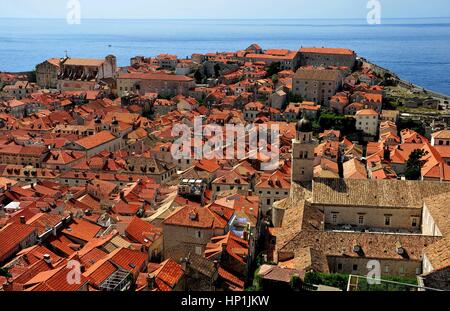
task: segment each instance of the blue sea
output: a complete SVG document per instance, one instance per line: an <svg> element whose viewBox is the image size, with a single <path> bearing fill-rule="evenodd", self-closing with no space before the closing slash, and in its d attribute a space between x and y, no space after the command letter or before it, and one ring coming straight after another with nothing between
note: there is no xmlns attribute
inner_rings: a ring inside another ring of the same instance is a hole
<svg viewBox="0 0 450 311"><path fill-rule="evenodd" d="M119 65L128 65L130 58L136 55L154 56L160 53L169 53L184 57L189 56L193 53L201 53L244 49L252 43L259 43L264 49L273 48L298 49L303 46L347 47L356 51L359 55L394 71L401 77L429 89L446 94L450 94L450 18L431 18L427 19L384 19L381 25L368 25L365 20L296 19L248 20L93 20L83 19L80 25L68 25L65 20L27 19L0 19L0 70L16 72L32 70L35 65L50 57L63 57L66 50L69 56L102 58L108 54L117 55Z"/></svg>

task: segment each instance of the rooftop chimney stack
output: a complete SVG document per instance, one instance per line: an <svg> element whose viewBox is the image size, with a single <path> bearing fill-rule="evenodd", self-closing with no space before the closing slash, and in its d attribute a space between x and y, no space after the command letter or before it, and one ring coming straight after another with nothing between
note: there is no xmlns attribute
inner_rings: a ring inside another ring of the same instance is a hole
<svg viewBox="0 0 450 311"><path fill-rule="evenodd" d="M44 254L44 257L43 255L44 260L47 264L51 264L52 262L52 260L49 254Z"/></svg>

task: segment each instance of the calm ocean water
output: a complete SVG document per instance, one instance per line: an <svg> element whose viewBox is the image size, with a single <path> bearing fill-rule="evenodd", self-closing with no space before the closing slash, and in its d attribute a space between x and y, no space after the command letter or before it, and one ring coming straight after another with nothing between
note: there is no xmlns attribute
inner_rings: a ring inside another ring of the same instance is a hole
<svg viewBox="0 0 450 311"><path fill-rule="evenodd" d="M396 19L384 20L382 25L374 26L367 25L364 20L194 20L82 20L82 25L68 25L65 20L52 20L0 19L0 71L24 71L33 69L36 64L50 57L63 57L66 49L71 57L103 57L110 53L116 55L120 65L128 65L130 57L137 55L151 56L161 53L171 53L183 57L196 53L237 50L246 48L250 44L256 42L264 48L282 48L297 49L303 46L347 47L356 51L362 56L394 71L403 78L430 89L450 95L450 18L439 18L435 19Z"/></svg>

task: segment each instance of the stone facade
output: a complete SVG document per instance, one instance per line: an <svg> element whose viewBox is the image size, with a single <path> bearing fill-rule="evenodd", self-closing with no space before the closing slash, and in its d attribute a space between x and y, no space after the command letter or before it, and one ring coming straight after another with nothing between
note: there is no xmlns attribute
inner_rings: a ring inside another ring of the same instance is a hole
<svg viewBox="0 0 450 311"><path fill-rule="evenodd" d="M292 182L308 182L313 179L314 163L315 156L314 155L314 149L316 145L313 140L312 129L306 129L306 131L301 131L302 129L297 126L297 133L295 138L292 143ZM298 123L300 124L303 120Z"/></svg>
<svg viewBox="0 0 450 311"><path fill-rule="evenodd" d="M302 48L300 51L301 66L334 66L339 67L343 66L351 69L355 65L356 59L356 52L346 49L317 48Z"/></svg>
<svg viewBox="0 0 450 311"><path fill-rule="evenodd" d="M195 83L193 79L186 76L165 74L156 74L150 73L146 74L136 73L127 73L118 77L117 81L118 95L121 97L129 93L134 93L140 95L144 95L147 93L157 93L161 95L188 95L190 89L195 88Z"/></svg>
<svg viewBox="0 0 450 311"><path fill-rule="evenodd" d="M292 90L293 94L301 96L305 100L328 105L331 99L342 86L343 80L341 72L337 70L323 69L304 69L300 68L296 73L293 79L293 83Z"/></svg>

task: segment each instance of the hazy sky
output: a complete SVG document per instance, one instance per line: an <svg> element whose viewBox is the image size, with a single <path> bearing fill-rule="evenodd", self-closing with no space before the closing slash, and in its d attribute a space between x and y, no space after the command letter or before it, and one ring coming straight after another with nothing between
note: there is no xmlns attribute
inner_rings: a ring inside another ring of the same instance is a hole
<svg viewBox="0 0 450 311"><path fill-rule="evenodd" d="M365 18L368 11L366 7L368 0L78 0L81 2L82 18L122 18L135 19L158 18ZM409 18L426 17L450 17L450 0L380 0L382 7L382 18L388 18L405 17ZM66 6L69 0L0 0L0 17L65 18L67 14Z"/></svg>

